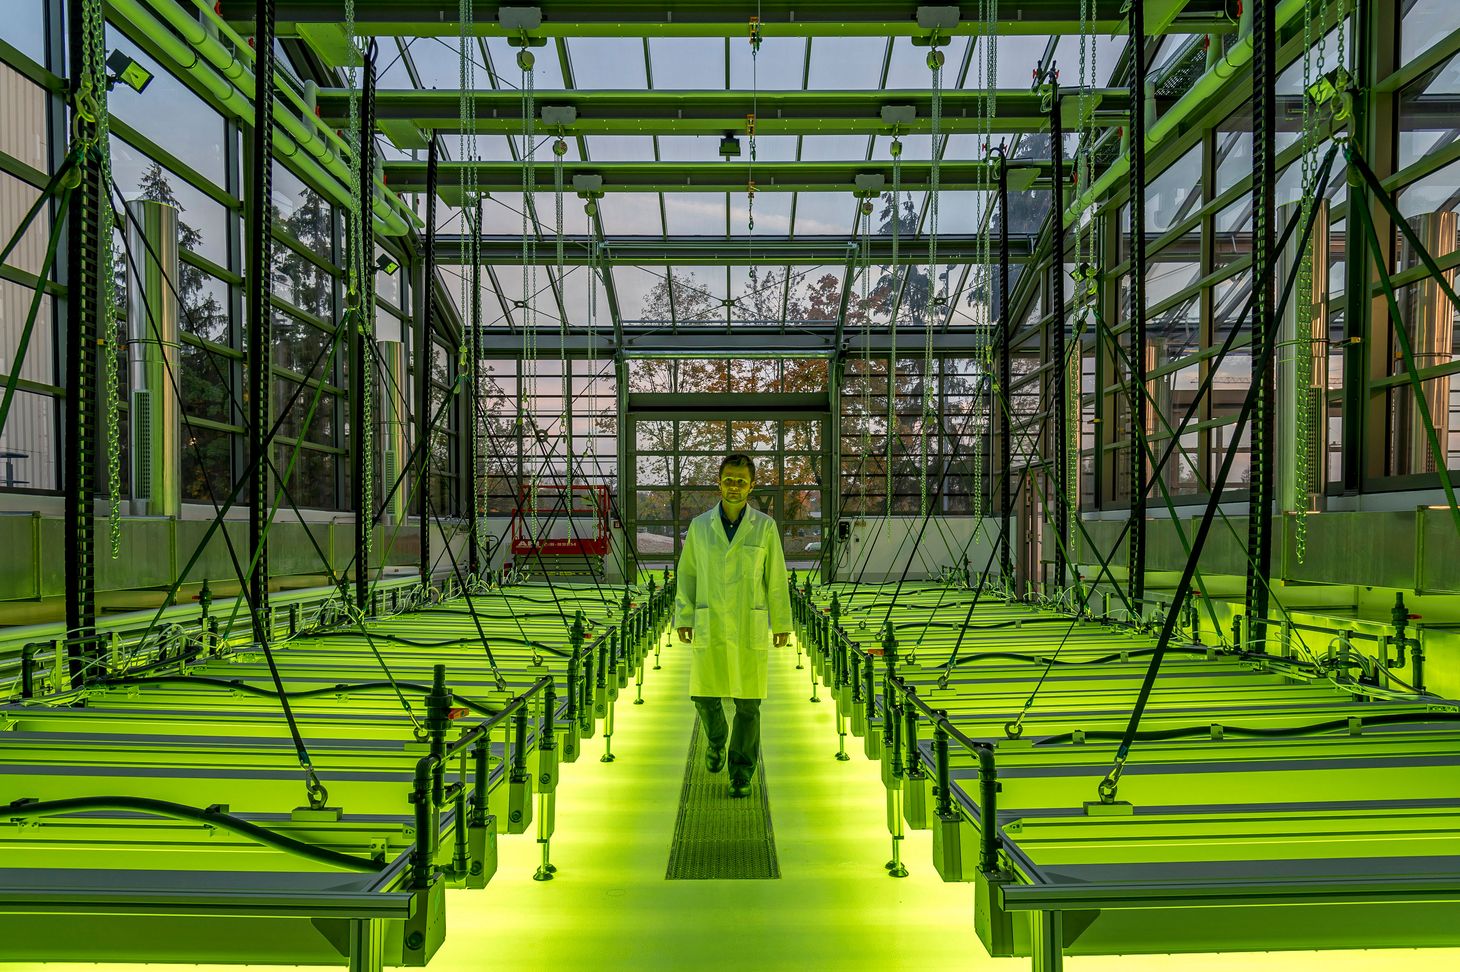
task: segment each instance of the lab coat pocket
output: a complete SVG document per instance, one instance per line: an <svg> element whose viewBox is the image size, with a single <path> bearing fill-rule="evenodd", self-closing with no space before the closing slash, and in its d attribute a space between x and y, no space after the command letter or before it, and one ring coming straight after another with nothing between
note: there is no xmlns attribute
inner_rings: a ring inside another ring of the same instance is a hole
<svg viewBox="0 0 1460 972"><path fill-rule="evenodd" d="M768 612L767 608L755 607L752 611L752 632L748 641L753 649L759 651L768 651L770 639Z"/></svg>

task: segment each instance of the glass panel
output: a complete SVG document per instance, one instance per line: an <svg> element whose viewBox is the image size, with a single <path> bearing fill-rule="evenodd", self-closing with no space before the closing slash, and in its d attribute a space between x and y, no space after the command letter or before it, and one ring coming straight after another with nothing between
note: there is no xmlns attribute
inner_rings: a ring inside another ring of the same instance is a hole
<svg viewBox="0 0 1460 972"><path fill-rule="evenodd" d="M673 525L653 525L641 523L637 525L635 537L635 550L641 556L668 559L674 554L676 529Z"/></svg>
<svg viewBox="0 0 1460 972"><path fill-rule="evenodd" d="M667 298L672 290L672 308L675 321L682 324L725 322L727 316L726 297L727 280L724 268L715 267L671 269L672 276L663 290L663 297Z"/></svg>
<svg viewBox="0 0 1460 972"><path fill-rule="evenodd" d="M628 372L629 392L633 394L644 393L666 393L672 390L673 362L666 359L654 359L648 360L634 359L627 362Z"/></svg>
<svg viewBox="0 0 1460 972"><path fill-rule="evenodd" d="M664 229L660 206L660 195L653 193L609 193L600 202L600 216L605 232L610 235L662 235Z"/></svg>
<svg viewBox="0 0 1460 972"><path fill-rule="evenodd" d="M801 89L806 55L807 40L803 38L770 36L763 38L759 55L753 58L749 43L742 38L731 38L730 45L730 89L790 90Z"/></svg>
<svg viewBox="0 0 1460 972"><path fill-rule="evenodd" d="M180 373L177 378L181 385L181 403L183 412L190 416L226 423L238 421L234 413L230 392L232 361L226 357L190 344L182 344L180 351ZM276 403L284 401L278 395L276 386Z"/></svg>
<svg viewBox="0 0 1460 972"><path fill-rule="evenodd" d="M184 429L186 438L181 449L181 492L183 501L208 502L222 502L232 490L232 434L204 428Z"/></svg>
<svg viewBox="0 0 1460 972"><path fill-rule="evenodd" d="M887 37L816 37L811 45L808 88L839 90L878 88L882 67L888 44Z"/></svg>
<svg viewBox="0 0 1460 972"><path fill-rule="evenodd" d="M785 483L793 485L818 485L822 482L819 457L810 455L786 455L783 470L783 479Z"/></svg>
<svg viewBox="0 0 1460 972"><path fill-rule="evenodd" d="M15 358L35 290L0 278L0 375L10 376L15 368ZM56 383L56 369L57 349L53 299L48 296L42 298L36 321L31 333L24 361L19 368L20 378L50 384Z"/></svg>
<svg viewBox="0 0 1460 972"><path fill-rule="evenodd" d="M113 176L124 200L145 199L168 203L179 209L179 246L222 266L228 266L228 228L230 215L227 209L178 176L113 135L111 140Z"/></svg>
<svg viewBox="0 0 1460 972"><path fill-rule="evenodd" d="M0 246L8 242L19 227L21 219L40 195L40 190L7 173L0 172ZM37 216L6 261L11 266L35 275L41 273L51 228L50 208L42 207ZM58 243L56 261L64 267L66 239L64 233Z"/></svg>
<svg viewBox="0 0 1460 972"><path fill-rule="evenodd" d="M52 490L58 488L61 453L58 424L59 404L55 398L18 390L14 398L4 428L0 430L0 487L13 489Z"/></svg>
<svg viewBox="0 0 1460 972"><path fill-rule="evenodd" d="M635 449L641 452L673 452L675 448L673 421L641 421L634 422L635 436Z"/></svg>
<svg viewBox="0 0 1460 972"><path fill-rule="evenodd" d="M752 453L774 451L777 447L776 423L772 421L731 421L730 426L730 447L732 451Z"/></svg>
<svg viewBox="0 0 1460 972"><path fill-rule="evenodd" d="M0 19L0 39L4 40L40 64L46 65L45 50L45 0L13 0L7 6L4 17Z"/></svg>
<svg viewBox="0 0 1460 972"><path fill-rule="evenodd" d="M574 37L566 42L576 87L588 89L598 88L623 90L642 89L646 86L644 42L638 38L614 37Z"/></svg>
<svg viewBox="0 0 1460 972"><path fill-rule="evenodd" d="M640 520L673 520L673 500L674 492L670 490L640 490L636 492L637 515Z"/></svg>
<svg viewBox="0 0 1460 972"><path fill-rule="evenodd" d="M45 91L7 65L0 63L0 103L6 106L5 120L0 126L0 150L37 170L49 171L49 143L47 123L48 100Z"/></svg>
<svg viewBox="0 0 1460 972"><path fill-rule="evenodd" d="M718 480L719 466L725 452L721 449L712 454L704 455L689 455L680 457L680 475L677 483L680 487L701 486L713 488Z"/></svg>
<svg viewBox="0 0 1460 972"><path fill-rule="evenodd" d="M638 455L636 463L636 484L640 486L667 486L674 484L673 471L673 457L667 456L652 456Z"/></svg>
<svg viewBox="0 0 1460 972"><path fill-rule="evenodd" d="M114 115L174 155L179 160L219 186L226 182L225 138L222 118L190 89L109 24L106 33L109 50L118 49L134 59L153 75L153 80L141 94L125 84L116 84L108 93L108 108Z"/></svg>
<svg viewBox="0 0 1460 972"><path fill-rule="evenodd" d="M821 501L822 495L820 489L802 489L796 490L788 489L783 492L783 518L788 521L814 519L821 515L822 508Z"/></svg>
<svg viewBox="0 0 1460 972"><path fill-rule="evenodd" d="M649 43L653 86L659 89L723 88L726 83L726 39L720 38L677 37L673 38L650 38ZM575 42L574 49L576 58L577 46Z"/></svg>
<svg viewBox="0 0 1460 972"><path fill-rule="evenodd" d="M1405 0L1400 37L1400 52L1398 63L1402 65L1410 62L1460 26L1460 8L1449 0Z"/></svg>
<svg viewBox="0 0 1460 972"><path fill-rule="evenodd" d="M774 359L734 359L729 362L729 382L731 389L738 393L758 393L778 391L780 386L779 369L779 362Z"/></svg>
<svg viewBox="0 0 1460 972"><path fill-rule="evenodd" d="M1201 146L1197 145L1152 180L1147 188L1145 202L1145 223L1148 233L1162 233L1193 214L1201 204Z"/></svg>
<svg viewBox="0 0 1460 972"><path fill-rule="evenodd" d="M702 451L725 452L728 440L727 424L723 421L699 420L681 420L679 424L679 450L686 452L693 451ZM711 388L690 388L691 391L722 390Z"/></svg>
<svg viewBox="0 0 1460 972"><path fill-rule="evenodd" d="M667 233L671 235L724 235L727 231L727 202L725 193L676 192L664 194L663 201Z"/></svg>
<svg viewBox="0 0 1460 972"><path fill-rule="evenodd" d="M307 249L327 261L332 261L334 256L333 223L333 209L325 200L277 161L273 168L272 185L272 202L275 209L275 230L281 230L300 243Z"/></svg>
<svg viewBox="0 0 1460 972"><path fill-rule="evenodd" d="M301 447L287 483L288 494L299 508L331 509L336 507L336 478L337 456ZM281 476L285 476L290 457L294 450L290 446L276 448L274 460Z"/></svg>
<svg viewBox="0 0 1460 972"><path fill-rule="evenodd" d="M272 337L274 346L273 361L275 365L308 376L312 374L316 377L332 375L332 369L325 353L333 345L333 335L275 309L273 314Z"/></svg>

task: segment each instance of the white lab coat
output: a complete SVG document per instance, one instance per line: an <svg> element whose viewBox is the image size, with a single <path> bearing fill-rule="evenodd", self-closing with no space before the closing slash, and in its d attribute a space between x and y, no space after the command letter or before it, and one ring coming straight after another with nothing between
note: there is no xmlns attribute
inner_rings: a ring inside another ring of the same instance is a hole
<svg viewBox="0 0 1460 972"><path fill-rule="evenodd" d="M691 521L678 564L674 626L692 628L690 695L762 699L768 695L768 654L772 633L792 630L784 553L777 525L771 517L748 506L732 541L728 540L721 519L720 504Z"/></svg>

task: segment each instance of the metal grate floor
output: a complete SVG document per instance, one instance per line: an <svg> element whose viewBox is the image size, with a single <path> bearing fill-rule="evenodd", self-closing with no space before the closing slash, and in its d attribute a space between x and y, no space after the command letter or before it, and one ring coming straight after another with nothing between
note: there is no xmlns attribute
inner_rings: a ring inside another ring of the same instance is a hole
<svg viewBox="0 0 1460 972"><path fill-rule="evenodd" d="M770 815L763 762L758 765L751 795L738 800L729 796L728 768L711 775L705 765L706 740L697 719L692 734L675 832L666 875L668 880L778 879L780 874Z"/></svg>

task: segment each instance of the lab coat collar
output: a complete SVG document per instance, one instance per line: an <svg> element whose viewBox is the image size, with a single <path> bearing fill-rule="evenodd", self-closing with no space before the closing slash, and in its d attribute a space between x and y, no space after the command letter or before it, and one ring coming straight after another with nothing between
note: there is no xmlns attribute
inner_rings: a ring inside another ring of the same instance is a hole
<svg viewBox="0 0 1460 972"><path fill-rule="evenodd" d="M748 520L752 513L752 509L748 501L742 513L741 519L733 538L729 537L726 533L724 523L723 501L716 504L714 518L716 526L722 537L726 539L728 547L733 548L744 535Z"/></svg>

